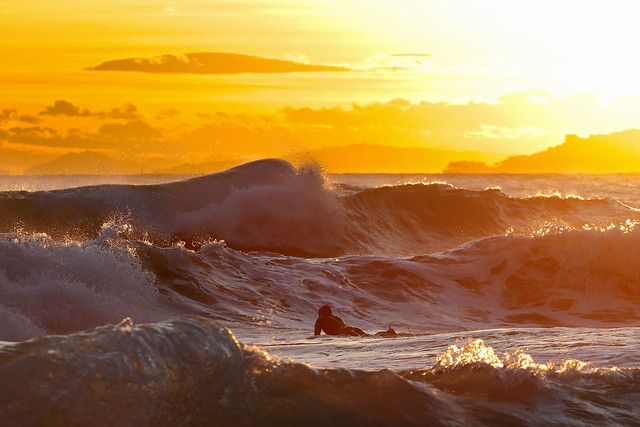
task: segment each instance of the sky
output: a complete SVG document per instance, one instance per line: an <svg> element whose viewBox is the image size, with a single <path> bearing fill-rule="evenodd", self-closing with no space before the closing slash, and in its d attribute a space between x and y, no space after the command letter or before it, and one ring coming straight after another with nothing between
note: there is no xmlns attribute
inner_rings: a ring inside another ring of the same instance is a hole
<svg viewBox="0 0 640 427"><path fill-rule="evenodd" d="M530 2L498 0L340 0L309 1L137 0L84 1L70 0L4 0L0 5L0 171L17 173L61 155L88 150L148 164L151 169L183 163L279 156L353 144L370 144L470 152L471 157L492 162L511 154L530 154L561 143L566 134L610 133L640 126L640 64L634 44L640 37L637 18L640 6L634 1L584 2L562 0Z"/></svg>

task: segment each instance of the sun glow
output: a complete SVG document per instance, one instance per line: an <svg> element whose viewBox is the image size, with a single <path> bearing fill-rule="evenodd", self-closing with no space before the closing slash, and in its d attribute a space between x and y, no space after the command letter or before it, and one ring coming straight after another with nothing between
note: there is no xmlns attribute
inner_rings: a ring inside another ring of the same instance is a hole
<svg viewBox="0 0 640 427"><path fill-rule="evenodd" d="M640 128L636 112L640 109L640 59L628 48L640 35L636 20L638 4L616 0L605 5L543 0L534 5L504 0L427 0L369 1L365 8L360 1L213 1L187 0L177 3L159 0L92 2L33 0L0 4L0 17L4 30L0 36L0 60L4 68L0 83L0 149L7 164L0 165L0 173L20 173L58 153L79 153L88 149L145 164L145 170L166 170L162 164L146 165L148 159L164 159L166 165L180 158L193 164L215 160L237 161L268 156L292 157L309 151L333 172L441 172L452 162L460 163L449 171L549 172L542 167L524 167L517 158L509 168L497 163L508 156L531 155L563 143L567 133L584 136ZM640 150L627 140L623 146L589 154L605 161L567 167L561 159L543 159L535 164L553 164L556 172L640 172L634 163ZM122 105L129 105L136 114L113 114ZM76 108L51 114L50 110L60 103ZM626 159L623 166L615 166L621 154ZM390 160L377 165L370 164L375 159ZM569 155L576 159L574 146Z"/></svg>

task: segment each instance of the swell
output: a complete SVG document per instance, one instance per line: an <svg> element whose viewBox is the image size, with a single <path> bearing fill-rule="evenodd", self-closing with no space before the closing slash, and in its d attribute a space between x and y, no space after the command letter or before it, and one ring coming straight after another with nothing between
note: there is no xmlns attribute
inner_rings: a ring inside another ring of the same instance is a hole
<svg viewBox="0 0 640 427"><path fill-rule="evenodd" d="M226 396L238 389L237 378L243 374L242 352L230 332L208 321L186 318L163 323L129 327L105 326L76 335L52 336L1 347L0 352L0 370L3 376L3 386L0 391L4 409L3 422L7 425L131 425L141 422L146 425L169 425L200 424L204 415L213 420Z"/></svg>
<svg viewBox="0 0 640 427"><path fill-rule="evenodd" d="M576 197L568 198L539 196L522 198L511 198L497 189L475 191L456 188L447 184L409 184L398 186L367 189L348 197L345 202L354 227L349 228L357 235L354 239L374 253L405 256L443 251L478 238L514 232L518 234L531 235L546 226L562 228L581 228L586 224L594 226L605 226L613 222L622 222L637 215L635 210L605 199L584 200Z"/></svg>
<svg viewBox="0 0 640 427"><path fill-rule="evenodd" d="M0 347L0 373L3 377L3 386L0 390L3 406L3 422L7 425L129 424L160 425L300 425L424 425L426 419L430 425L561 424L581 422L588 424L627 424L638 417L637 384L640 374L637 368L616 369L594 368L576 359L539 364L521 350L500 358L480 340L471 341L460 347L453 345L439 356L435 365L427 368L403 371L372 371L337 369L314 369L302 364L278 361L265 353L237 342L228 330L204 318L189 317L153 324L121 327L107 326L73 335L48 337Z"/></svg>
<svg viewBox="0 0 640 427"><path fill-rule="evenodd" d="M481 239L447 252L410 258L352 257L308 259L263 252L246 253L229 248L221 242L208 243L196 251L180 246L164 248L145 242L123 240L113 228L105 228L98 239L82 242L58 242L46 236L6 236L0 239L0 319L4 327L0 330L0 340L20 340L46 334L68 333L131 317L137 322L162 320L178 314L198 314L246 329L260 327L292 330L311 331L318 307L328 304L350 324L374 333L394 323L417 333L519 325L546 326L592 326L636 325L640 320L640 264L636 261L640 248L640 231L598 230L567 231L532 237L511 235Z"/></svg>
<svg viewBox="0 0 640 427"><path fill-rule="evenodd" d="M550 197L511 198L498 190L471 191L440 184L420 184L364 189L351 188L347 191L329 186L319 172L308 168L297 169L284 161L269 159L246 164L220 173L168 184L139 186L123 185L106 185L45 192L7 192L0 194L0 232L44 233L57 240L72 239L77 241L96 238L105 224L110 222L125 223L131 226L122 232L126 238L148 241L158 246L170 247L181 241L194 250L212 240L224 240L229 247L244 251L259 250L306 257L332 257L353 254L401 257L445 251L478 238L513 232L529 236L544 226L581 228L585 225L601 227L638 219L637 211L611 200Z"/></svg>
<svg viewBox="0 0 640 427"><path fill-rule="evenodd" d="M316 260L237 252L219 243L207 245L197 252L185 252L180 249L167 250L149 246L139 252L162 286L178 300L221 318L249 324L310 330L318 307L328 303L349 323L371 332L386 328L391 323L408 326L412 331L423 333L436 331L520 325L553 326L605 326L637 324L640 320L640 267L636 255L640 249L640 230L624 231L616 229L607 231L589 230L562 232L533 237L511 235L482 239L447 252L404 259L372 257L350 257ZM197 265L197 269L185 272L184 265Z"/></svg>
<svg viewBox="0 0 640 427"><path fill-rule="evenodd" d="M12 232L19 230L28 233L45 233L56 239L69 238L79 240L97 237L104 223L125 221L140 229L128 229L131 236L144 237L161 242L180 235L182 227L177 215L197 212L204 207L217 204L248 188L277 186L296 176L296 170L286 162L275 160L266 160L240 166L224 172L177 182L155 185L99 185L62 190L27 192L3 192L0 198L0 212L2 216L0 232ZM192 227L192 238L196 237L197 225Z"/></svg>

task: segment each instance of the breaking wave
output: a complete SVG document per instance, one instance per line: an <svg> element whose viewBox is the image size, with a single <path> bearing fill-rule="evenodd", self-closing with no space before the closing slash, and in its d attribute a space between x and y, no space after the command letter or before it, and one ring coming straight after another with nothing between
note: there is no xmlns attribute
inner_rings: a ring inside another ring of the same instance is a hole
<svg viewBox="0 0 640 427"><path fill-rule="evenodd" d="M469 190L438 183L407 184L375 188L331 184L314 168L296 168L281 160L263 160L211 175L162 185L102 185L52 191L0 193L0 396L3 425L411 425L628 425L640 418L637 326L640 322L640 235L638 211L614 200L623 192L623 185L594 190L601 198L547 196L511 197L497 189ZM364 337L312 337L317 308L327 303L348 323L372 334ZM236 339L231 330L244 341L286 356L299 356L318 368L276 358ZM372 335L391 325L401 333L392 339ZM500 355L490 345L507 349Z"/></svg>
<svg viewBox="0 0 640 427"><path fill-rule="evenodd" d="M19 340L44 334L67 333L114 322L128 316L139 322L165 319L178 314L197 314L232 324L254 325L267 324L277 328L310 329L318 306L329 304L340 313L350 313L349 321L363 328L386 328L391 322L407 325L417 333L510 325L557 326L607 326L631 324L640 320L640 264L636 262L640 246L640 230L575 230L536 236L506 235L480 239L446 252L409 258L395 258L351 256L335 258L308 259L264 252L245 253L228 247L222 242L210 242L195 250L183 246L159 247L147 242L123 239L114 225L105 228L97 239L81 242L59 242L42 235L16 235L0 238L0 315L3 324L0 340Z"/></svg>
<svg viewBox="0 0 640 427"><path fill-rule="evenodd" d="M238 342L228 330L205 318L189 317L148 325L105 326L74 335L47 337L0 347L0 370L3 380L0 396L4 405L3 421L8 425L129 424L160 425L272 425L276 424L345 425L415 425L576 424L625 424L638 418L637 388L640 372L637 368L614 369L596 368L578 360L550 361L542 365L522 350L500 356L480 340L452 346L438 357L435 366L410 371L335 369L314 369L302 364L280 361L261 351Z"/></svg>
<svg viewBox="0 0 640 427"><path fill-rule="evenodd" d="M547 197L512 198L495 189L476 191L460 189L444 184L410 184L370 189L331 187L319 172L311 168L296 168L281 160L272 159L250 163L219 173L174 183L142 186L124 185L104 185L52 191L28 192L6 192L0 194L0 232L44 233L57 240L69 239L82 240L97 237L106 222L129 223L126 235L129 239L145 240L161 246L172 246L181 240L190 248L197 248L212 240L224 240L228 246L242 251L259 250L299 256L332 257L353 254L401 257L445 251L478 238L514 232L528 236L547 226L564 228L605 227L640 218L637 211L613 200Z"/></svg>

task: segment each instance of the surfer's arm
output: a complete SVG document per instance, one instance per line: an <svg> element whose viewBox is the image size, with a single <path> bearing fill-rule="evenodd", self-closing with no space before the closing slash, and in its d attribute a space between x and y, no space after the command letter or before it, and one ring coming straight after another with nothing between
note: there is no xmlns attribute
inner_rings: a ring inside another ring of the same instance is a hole
<svg viewBox="0 0 640 427"><path fill-rule="evenodd" d="M314 331L314 335L320 335L322 329L320 323L320 319L319 319L315 322Z"/></svg>

